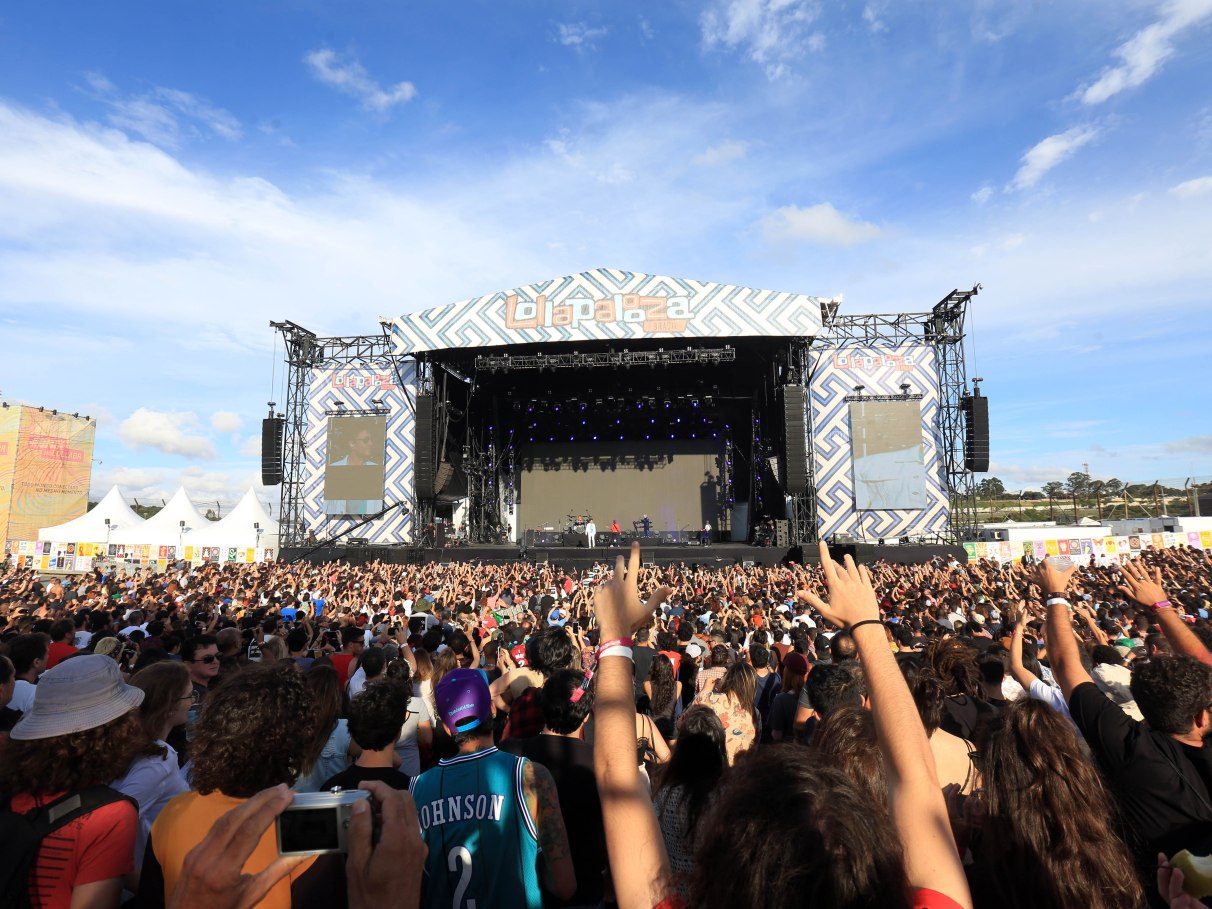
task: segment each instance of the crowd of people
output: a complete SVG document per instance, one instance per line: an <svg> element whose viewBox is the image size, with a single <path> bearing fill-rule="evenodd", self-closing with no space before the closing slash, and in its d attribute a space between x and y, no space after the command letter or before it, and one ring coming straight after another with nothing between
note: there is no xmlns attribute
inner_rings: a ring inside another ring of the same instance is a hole
<svg viewBox="0 0 1212 909"><path fill-rule="evenodd" d="M835 563L822 545L820 564L641 566L638 550L582 573L534 563L208 565L56 577L0 566L0 842L0 889L36 909L290 906L413 907L793 907L1198 907L1212 889L1212 764L1212 551L1152 550L1123 565L937 560L921 565ZM284 855L274 826L301 793L366 790L351 806L345 851Z"/></svg>

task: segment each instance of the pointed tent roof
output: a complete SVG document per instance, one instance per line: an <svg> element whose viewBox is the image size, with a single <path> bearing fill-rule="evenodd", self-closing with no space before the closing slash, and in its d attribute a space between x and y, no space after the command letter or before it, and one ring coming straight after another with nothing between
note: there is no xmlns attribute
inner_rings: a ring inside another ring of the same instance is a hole
<svg viewBox="0 0 1212 909"><path fill-rule="evenodd" d="M176 545L180 532L180 522L184 521L187 528L197 531L209 523L193 504L185 490L182 486L173 495L162 509L140 526L130 531L123 530L111 538L114 542L162 545Z"/></svg>
<svg viewBox="0 0 1212 909"><path fill-rule="evenodd" d="M145 520L136 513L126 501L116 484L109 491L93 509L74 519L39 531L38 539L56 542L101 542L106 540L107 530L105 519L110 519L110 531L115 532L134 529L144 524Z"/></svg>
<svg viewBox="0 0 1212 909"><path fill-rule="evenodd" d="M261 539L276 538L279 532L279 524L271 517L251 486L233 510L218 522L208 522L189 536L189 545L250 545L248 541L256 537L255 523L262 530Z"/></svg>

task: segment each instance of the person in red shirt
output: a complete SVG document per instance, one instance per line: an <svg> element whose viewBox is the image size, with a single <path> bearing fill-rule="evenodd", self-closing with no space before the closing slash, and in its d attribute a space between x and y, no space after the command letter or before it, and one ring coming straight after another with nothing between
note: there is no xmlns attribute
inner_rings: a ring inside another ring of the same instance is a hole
<svg viewBox="0 0 1212 909"><path fill-rule="evenodd" d="M363 651L365 644L364 630L354 624L341 628L342 652L333 656L331 661L338 674L341 689L346 685L356 661Z"/></svg>
<svg viewBox="0 0 1212 909"><path fill-rule="evenodd" d="M33 707L14 727L0 757L0 794L11 799L12 811L25 813L92 786L102 786L122 775L135 756L149 743L136 710L145 696L141 690L123 682L117 662L107 656L88 654L66 661L42 675ZM116 909L121 899L123 876L133 872L138 810L133 801L113 792L113 799L54 830L41 841L28 877L30 904L41 909L68 909L72 906L87 906L91 909Z"/></svg>
<svg viewBox="0 0 1212 909"><path fill-rule="evenodd" d="M75 634L75 623L70 619L62 619L53 623L50 629L51 643L48 649L47 669L54 668L57 664L68 656L77 652L77 648L72 644Z"/></svg>

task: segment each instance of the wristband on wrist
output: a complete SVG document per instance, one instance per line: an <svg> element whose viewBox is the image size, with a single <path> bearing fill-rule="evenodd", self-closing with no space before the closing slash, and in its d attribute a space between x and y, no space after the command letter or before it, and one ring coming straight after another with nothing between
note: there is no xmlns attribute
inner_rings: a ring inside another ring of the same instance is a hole
<svg viewBox="0 0 1212 909"><path fill-rule="evenodd" d="M1167 599L1163 599L1153 604L1149 607L1154 613L1161 609L1173 608L1173 604Z"/></svg>
<svg viewBox="0 0 1212 909"><path fill-rule="evenodd" d="M601 642L596 649L599 656L606 648L617 645L629 648L633 647L633 640L630 636L626 637L609 639Z"/></svg>
<svg viewBox="0 0 1212 909"><path fill-rule="evenodd" d="M849 627L848 631L852 633L857 628L866 625L878 625L883 626L882 620L878 619L867 619L854 623Z"/></svg>
<svg viewBox="0 0 1212 909"><path fill-rule="evenodd" d="M599 651L598 656L599 661L607 657L617 656L626 658L628 660L634 662L633 651L631 647L618 644L613 644Z"/></svg>
<svg viewBox="0 0 1212 909"><path fill-rule="evenodd" d="M1046 606L1061 605L1070 605L1068 600L1066 597L1057 595L1050 595L1046 602Z"/></svg>

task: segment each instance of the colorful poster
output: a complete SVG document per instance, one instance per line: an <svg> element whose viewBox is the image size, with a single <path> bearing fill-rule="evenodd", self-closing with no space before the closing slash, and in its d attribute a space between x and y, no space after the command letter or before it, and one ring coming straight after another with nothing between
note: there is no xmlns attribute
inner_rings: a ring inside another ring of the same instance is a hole
<svg viewBox="0 0 1212 909"><path fill-rule="evenodd" d="M235 562L237 557L237 547L228 547L227 552L226 561L231 562Z"/></svg>
<svg viewBox="0 0 1212 909"><path fill-rule="evenodd" d="M0 536L34 539L40 529L63 523L86 513L96 425L95 421L21 405L16 408L3 408L5 415L0 421L0 474L0 500L0 521L7 517L7 527L0 527ZM17 420L15 448L12 436L13 418Z"/></svg>
<svg viewBox="0 0 1212 909"><path fill-rule="evenodd" d="M1083 539L1078 542L1078 550L1081 556L1088 556L1092 554L1093 550L1092 541L1089 539Z"/></svg>
<svg viewBox="0 0 1212 909"><path fill-rule="evenodd" d="M1004 561L1010 561L1013 557L1013 551L1011 543L1008 541L1001 541L999 548L1001 559Z"/></svg>
<svg viewBox="0 0 1212 909"><path fill-rule="evenodd" d="M51 559L48 555L44 555L38 558L39 563L41 570L49 570L50 566Z"/></svg>
<svg viewBox="0 0 1212 909"><path fill-rule="evenodd" d="M1093 552L1096 556L1100 556L1106 553L1106 538L1096 538L1091 541Z"/></svg>
<svg viewBox="0 0 1212 909"><path fill-rule="evenodd" d="M963 545L969 561L975 560L977 557L977 548L975 543L971 542L965 542Z"/></svg>
<svg viewBox="0 0 1212 909"><path fill-rule="evenodd" d="M194 546L187 545L184 549L184 559L191 562L194 560L195 548Z"/></svg>
<svg viewBox="0 0 1212 909"><path fill-rule="evenodd" d="M243 561L250 562L255 562L255 550L250 548L244 550L244 556Z"/></svg>
<svg viewBox="0 0 1212 909"><path fill-rule="evenodd" d="M78 556L75 559L75 566L74 570L77 572L86 572L91 570L92 564L92 560L90 557Z"/></svg>
<svg viewBox="0 0 1212 909"><path fill-rule="evenodd" d="M1151 535L1151 545L1156 549L1161 550L1165 545L1163 535L1159 533L1155 533Z"/></svg>
<svg viewBox="0 0 1212 909"><path fill-rule="evenodd" d="M1189 531L1187 534L1187 539L1188 545L1199 548L1201 545L1200 533L1193 531Z"/></svg>
<svg viewBox="0 0 1212 909"><path fill-rule="evenodd" d="M1129 537L1129 548L1133 551L1138 551L1142 548L1141 539L1138 535L1133 535Z"/></svg>
<svg viewBox="0 0 1212 909"><path fill-rule="evenodd" d="M1212 531L1200 531L1200 546L1205 549L1212 548Z"/></svg>
<svg viewBox="0 0 1212 909"><path fill-rule="evenodd" d="M1056 541L1058 553L1060 555L1070 555L1070 541L1066 539L1061 539Z"/></svg>
<svg viewBox="0 0 1212 909"><path fill-rule="evenodd" d="M1117 554L1118 550L1118 542L1116 538L1106 538L1105 543L1107 554L1112 555Z"/></svg>
<svg viewBox="0 0 1212 909"><path fill-rule="evenodd" d="M1037 559L1041 559L1045 557L1049 554L1047 550L1047 545L1045 541L1034 541L1034 554Z"/></svg>
<svg viewBox="0 0 1212 909"><path fill-rule="evenodd" d="M168 547L164 545L160 545L158 548L158 559L163 560L168 558L167 554L168 550Z"/></svg>

